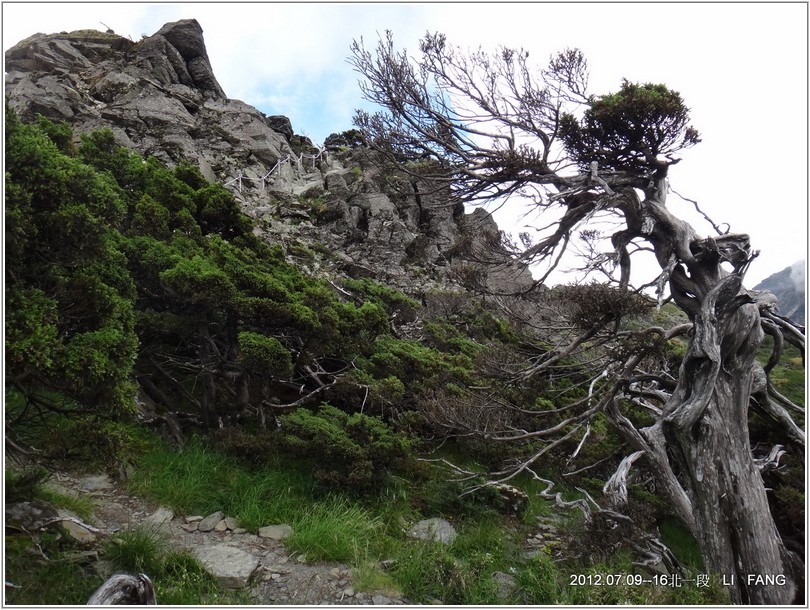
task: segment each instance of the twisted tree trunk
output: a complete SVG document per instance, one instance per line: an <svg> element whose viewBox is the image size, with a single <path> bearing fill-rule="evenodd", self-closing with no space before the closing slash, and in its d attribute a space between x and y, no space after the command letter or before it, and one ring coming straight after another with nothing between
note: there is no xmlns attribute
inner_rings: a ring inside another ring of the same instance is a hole
<svg viewBox="0 0 810 610"><path fill-rule="evenodd" d="M748 412L756 353L763 336L756 304L743 304L745 293L738 275L727 275L708 291L694 320L694 335L682 366L679 383L665 410L664 431L674 460L680 465L684 483L692 500L696 536L700 542L706 569L720 577L729 588L734 602L748 604L790 604L794 599L796 588L789 557L772 518L760 472L753 459L749 441Z"/></svg>

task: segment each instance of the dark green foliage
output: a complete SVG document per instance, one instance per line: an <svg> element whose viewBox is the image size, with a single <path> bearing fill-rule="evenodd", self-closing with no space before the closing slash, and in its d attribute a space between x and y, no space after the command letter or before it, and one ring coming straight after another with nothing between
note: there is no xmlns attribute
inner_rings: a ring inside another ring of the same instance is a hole
<svg viewBox="0 0 810 610"><path fill-rule="evenodd" d="M352 148L366 144L365 138L359 130L355 129L351 129L340 133L331 133L324 141L324 148L334 148L345 147Z"/></svg>
<svg viewBox="0 0 810 610"><path fill-rule="evenodd" d="M463 354L451 354L424 345L416 341L402 340L389 337L383 337L376 342L369 360L369 369L376 377L395 376L407 384L413 383L419 386L433 385L457 379L468 379L473 363L471 358Z"/></svg>
<svg viewBox="0 0 810 610"><path fill-rule="evenodd" d="M589 107L580 121L570 114L564 114L561 121L560 135L570 155L586 169L593 160L597 162L600 168L644 173L655 168L659 156L668 156L700 142L699 132L689 125L689 110L678 93L660 84L636 84L624 81L620 90L616 93L591 98Z"/></svg>
<svg viewBox="0 0 810 610"><path fill-rule="evenodd" d="M315 468L315 476L324 486L339 488L362 493L369 491L382 482L388 474L404 469L409 458L411 443L393 430L378 418L358 413L350 414L324 403L315 414L303 408L281 418L281 444L292 453L312 460Z"/></svg>
<svg viewBox="0 0 810 610"><path fill-rule="evenodd" d="M391 313L397 315L399 323L413 319L415 313L420 307L419 302L394 289L369 279L358 279L344 278L341 283L345 289L359 294L363 298L382 305Z"/></svg>
<svg viewBox="0 0 810 610"><path fill-rule="evenodd" d="M117 146L110 130L83 135L75 158L64 155L51 140L64 148L70 139L65 127L43 121L41 127L22 125L12 113L7 119L7 196L6 207L7 275L7 379L31 395L35 388L48 388L105 412L132 406L133 376L148 381L146 391L160 408L200 410L205 422L267 400L271 380L297 377L296 370L326 358L337 369L368 350L378 336L389 331L387 306L408 307L407 300L392 293L364 294L349 302L327 282L310 278L285 261L282 252L252 235L252 221L242 214L234 197L220 186L208 184L197 169L183 164L173 170Z"/></svg>
<svg viewBox="0 0 810 610"><path fill-rule="evenodd" d="M210 185L202 174L199 169L187 163L180 163L174 170L175 176L181 181L191 187L194 191L198 191Z"/></svg>
<svg viewBox="0 0 810 610"><path fill-rule="evenodd" d="M36 466L20 471L5 470L5 502L10 503L14 503L31 501L35 496L37 490L44 481L50 476L48 470L40 466Z"/></svg>
<svg viewBox="0 0 810 610"><path fill-rule="evenodd" d="M89 408L64 396L51 392L38 392L33 396L26 396L18 391L8 389L5 398L5 415L7 423L7 430L17 442L37 448L39 460L48 465L53 462L79 470L105 470L117 476L122 462L132 463L153 441L147 430L131 422L115 420L105 416L100 416L96 409Z"/></svg>
<svg viewBox="0 0 810 610"><path fill-rule="evenodd" d="M241 427L229 427L213 431L209 438L212 447L250 466L256 466L267 463L278 456L278 434L274 431L261 429L257 430L247 430Z"/></svg>
<svg viewBox="0 0 810 610"><path fill-rule="evenodd" d="M290 352L275 338L245 331L238 334L238 340L240 352L238 361L248 372L278 376L288 376L292 371L292 362Z"/></svg>
<svg viewBox="0 0 810 610"><path fill-rule="evenodd" d="M38 128L21 124L12 113L6 119L6 222L6 380L33 400L40 390L48 389L90 405L101 415L122 414L131 409L133 390L129 377L138 344L134 327L133 302L135 287L127 271L125 257L121 254L116 226L122 222L125 208L113 183L77 159L66 156Z"/></svg>
<svg viewBox="0 0 810 610"><path fill-rule="evenodd" d="M491 488L486 487L473 493L465 493L469 484L455 481L448 481L445 472L437 478L433 478L426 481L415 490L413 503L423 515L437 515L449 518L492 518L496 513L496 507L498 503L498 494Z"/></svg>
<svg viewBox="0 0 810 610"><path fill-rule="evenodd" d="M134 197L142 194L146 188L145 163L141 157L116 144L114 134L108 130L102 130L88 134L82 134L78 152L79 158L102 174L107 174L120 189L122 195L132 202Z"/></svg>
<svg viewBox="0 0 810 610"><path fill-rule="evenodd" d="M39 116L38 126L57 147L63 153L69 156L75 156L76 150L73 141L73 131L67 123L59 122L55 122L43 116Z"/></svg>
<svg viewBox="0 0 810 610"><path fill-rule="evenodd" d="M230 193L223 187L219 185L208 185L197 189L194 198L196 205L196 216L203 234L215 233L226 239L230 240L242 235L251 229L251 223L248 218L243 215L238 204Z"/></svg>
<svg viewBox="0 0 810 610"><path fill-rule="evenodd" d="M459 328L448 322L431 321L425 323L424 328L432 340L440 349L453 353L459 353L467 356L473 358L483 350L484 346L470 338L468 334L463 332Z"/></svg>

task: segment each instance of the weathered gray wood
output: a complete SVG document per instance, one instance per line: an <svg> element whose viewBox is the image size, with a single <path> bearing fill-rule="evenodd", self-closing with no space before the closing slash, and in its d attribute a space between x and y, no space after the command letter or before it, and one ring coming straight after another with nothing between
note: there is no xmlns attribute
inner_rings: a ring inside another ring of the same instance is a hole
<svg viewBox="0 0 810 610"><path fill-rule="evenodd" d="M794 577L790 559L772 518L759 469L753 458L748 439L748 411L753 379L751 371L763 335L756 304L745 304L734 308L738 290L727 290L734 282L724 278L710 290L701 307L701 314L695 317L695 333L684 361L679 383L666 409L664 432L672 454L681 464L695 515L696 537L700 540L706 569L735 584L730 589L734 602L746 604L791 604L795 594ZM785 576L786 584L748 584L748 576Z"/></svg>
<svg viewBox="0 0 810 610"><path fill-rule="evenodd" d="M156 605L157 603L153 584L147 575L143 574L132 575L128 574L114 574L88 599L87 605Z"/></svg>

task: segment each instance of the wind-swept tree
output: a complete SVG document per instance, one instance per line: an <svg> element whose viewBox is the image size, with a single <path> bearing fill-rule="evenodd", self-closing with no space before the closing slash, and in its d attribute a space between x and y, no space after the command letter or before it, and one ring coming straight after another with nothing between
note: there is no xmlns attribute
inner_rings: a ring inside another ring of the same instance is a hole
<svg viewBox="0 0 810 610"><path fill-rule="evenodd" d="M736 603L791 604L803 567L799 558L787 550L774 523L762 478L764 470L776 466L782 453L780 444L764 456L754 456L749 438L749 415L756 410L798 450L804 450L804 434L789 412L802 410L775 391L768 378L786 340L804 350L804 330L776 313L773 295L744 289L744 275L755 256L748 235L724 232L704 237L667 207L669 167L680 161L679 153L701 141L680 95L663 85L623 83L617 93L600 96L589 95L587 61L577 49L558 53L541 71L530 68L527 52L503 48L491 54L483 51L464 52L449 45L442 34L427 34L421 41L418 59L396 49L390 31L372 52L356 40L350 61L365 79L361 84L365 97L386 109L373 115L359 110L354 120L370 146L384 153L403 170L451 187L453 195L466 203L502 202L518 195L550 219L535 243L527 243L521 258L545 270L537 283L544 283L576 236L593 239L595 221L611 221L610 248L601 254L594 239L590 267L603 271L616 294L656 287L659 302L670 299L688 315L689 324L631 332L619 329L624 306L611 307L606 293L594 299L605 315L580 315L582 331L567 343L540 355L522 376L541 375L584 346L616 341L625 347L601 353L601 369L591 380L589 398L580 402L581 409L541 429L488 431L488 439L499 440L548 439L533 455L502 475L501 481L530 468L556 444L549 439L566 438L601 412L608 417L634 449L605 487L613 506L621 506L628 469L643 456L657 480L657 488L699 542L707 571L733 578L732 598ZM677 336L688 337L688 346L673 377L641 366L647 357ZM653 251L661 272L640 287L631 285L631 266L637 252ZM626 413L628 405L642 405L655 417L652 425L640 426ZM765 367L755 359L765 333L774 337L774 353ZM788 584L778 585L749 580L748 575L785 574ZM618 512L606 509L601 512L622 519Z"/></svg>

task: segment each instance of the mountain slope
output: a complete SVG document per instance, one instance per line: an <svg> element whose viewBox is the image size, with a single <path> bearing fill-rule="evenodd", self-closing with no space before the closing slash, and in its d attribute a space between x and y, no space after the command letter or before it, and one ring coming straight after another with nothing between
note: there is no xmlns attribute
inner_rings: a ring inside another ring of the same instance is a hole
<svg viewBox="0 0 810 610"><path fill-rule="evenodd" d="M778 298L778 313L801 325L805 325L805 286L806 268L805 261L800 261L770 276L755 286L755 290L766 290L771 292Z"/></svg>
<svg viewBox="0 0 810 610"><path fill-rule="evenodd" d="M371 277L416 294L426 287L453 284L453 275L470 274L470 265L488 289L496 292L531 286L531 272L516 263L500 245L499 228L483 209L471 215L444 190L412 176L385 170L366 148L353 139L332 138L339 143L323 150L295 133L287 117L267 116L246 103L226 98L212 71L199 22L193 19L166 24L156 33L136 43L114 34L90 31L31 36L5 53L7 103L24 121L33 122L38 115L69 123L76 134L110 128L117 144L172 166L186 162L196 166L209 182L225 185L239 201L243 212L257 220L264 237L292 251L304 247L317 252L311 270L335 271L357 277ZM327 259L317 254L326 248L334 255Z"/></svg>

